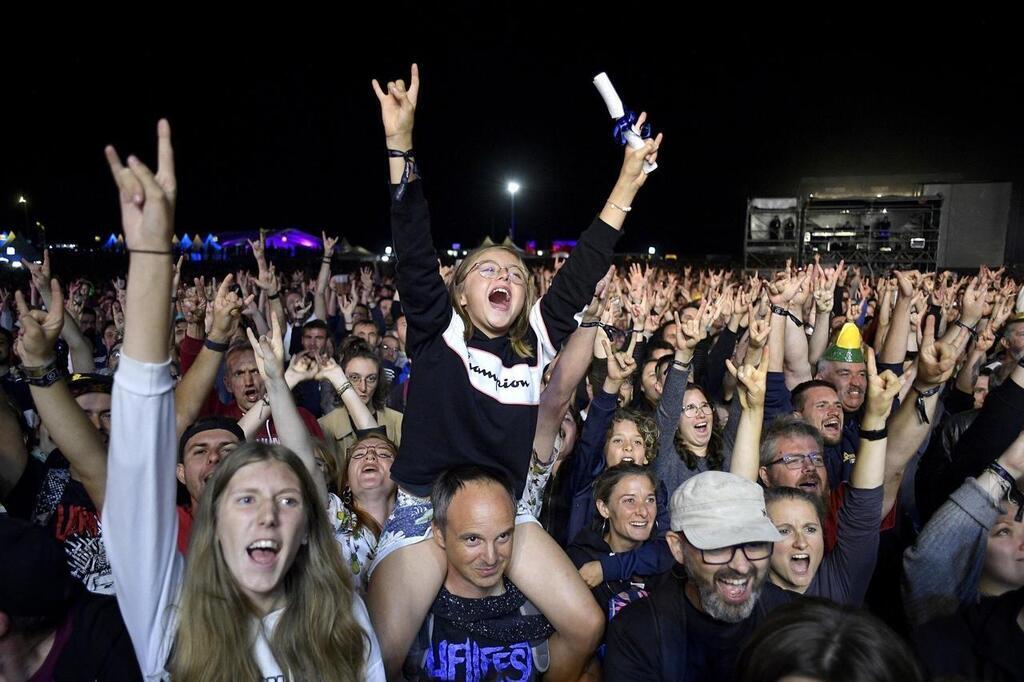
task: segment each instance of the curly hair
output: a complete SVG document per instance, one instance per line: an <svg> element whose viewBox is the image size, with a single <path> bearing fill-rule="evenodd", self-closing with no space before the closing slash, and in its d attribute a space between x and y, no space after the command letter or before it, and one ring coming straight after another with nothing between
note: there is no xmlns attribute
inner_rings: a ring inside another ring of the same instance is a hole
<svg viewBox="0 0 1024 682"><path fill-rule="evenodd" d="M648 464L652 463L658 454L658 448L659 430L656 422L650 415L628 408L618 408L614 414L605 436L606 447L617 422L629 421L634 423L643 440Z"/></svg>

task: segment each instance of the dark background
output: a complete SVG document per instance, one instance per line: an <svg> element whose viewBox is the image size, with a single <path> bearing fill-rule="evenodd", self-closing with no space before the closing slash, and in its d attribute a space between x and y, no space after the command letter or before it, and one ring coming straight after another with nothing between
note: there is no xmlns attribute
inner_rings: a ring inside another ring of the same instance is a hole
<svg viewBox="0 0 1024 682"><path fill-rule="evenodd" d="M342 6L324 14L251 15L213 26L199 12L166 24L143 16L122 28L83 14L81 30L60 31L37 20L21 29L12 20L0 53L8 67L0 107L0 228L20 230L25 219L15 199L20 191L30 199L30 220L44 222L50 241L85 241L118 230L117 199L101 153L105 143L154 161L156 118L167 115L174 130L180 190L177 233L289 227L340 234L379 253L388 242L386 164L378 106L368 81L408 76L408 62L418 61L423 79L415 137L439 246L504 237L510 214L505 182L514 178L524 186L517 198L518 240L572 238L589 223L616 178L622 151L612 143L609 119L590 79L605 69L628 106L649 111L652 123L666 135L659 168L636 201L622 249L676 251L683 257L740 253L746 199L751 196L795 196L801 176L939 172L975 180L1019 180L1024 138L1020 102L1023 82L1019 22L1007 16L962 16L954 20L892 16L763 18L746 16L740 8L716 21L683 14L687 5L629 6L634 28L617 27L607 6L552 10L552 5L494 4L437 7L411 5L357 17Z"/></svg>

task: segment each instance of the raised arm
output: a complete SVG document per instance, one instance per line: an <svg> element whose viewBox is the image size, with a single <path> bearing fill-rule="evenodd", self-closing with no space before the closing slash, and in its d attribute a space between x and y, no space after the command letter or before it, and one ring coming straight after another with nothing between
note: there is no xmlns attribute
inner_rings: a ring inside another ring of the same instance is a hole
<svg viewBox="0 0 1024 682"><path fill-rule="evenodd" d="M598 284L592 301L584 313L581 327L571 335L557 360L549 382L541 395L533 448L539 461L543 464L549 463L554 455L554 442L576 389L589 369L593 355L594 344L598 328L597 323L602 313L605 292L613 270L609 269L608 274ZM630 356L636 341L635 334L631 339L629 350Z"/></svg>
<svg viewBox="0 0 1024 682"><path fill-rule="evenodd" d="M61 337L68 343L73 371L87 373L95 370L92 344L82 334L74 317L63 309L63 323L60 332ZM51 283L51 272L48 249L44 249L42 264L37 264L22 258L23 266L29 270L32 281L48 311L53 308L53 301Z"/></svg>
<svg viewBox="0 0 1024 682"><path fill-rule="evenodd" d="M327 321L327 298L326 294L331 276L331 259L338 239L329 237L324 232L322 233L324 248L324 252L317 280L316 289L314 295L314 314L317 319Z"/></svg>
<svg viewBox="0 0 1024 682"><path fill-rule="evenodd" d="M816 263L816 276L813 294L816 311L816 318L813 332L809 340L808 361L814 368L827 349L831 327L831 316L834 305L834 296L836 284L844 268L844 261L840 261L836 268L824 270Z"/></svg>
<svg viewBox="0 0 1024 682"><path fill-rule="evenodd" d="M893 399L899 391L906 377L898 377L888 370L879 375L877 368L874 350L868 347L867 364L867 389L866 406L861 426L861 432L882 432L871 437L861 436L856 461L851 474L850 481L851 486L863 489L872 489L881 486L885 480L887 436L885 432L886 423L892 408ZM891 506L891 503L884 506L883 517ZM898 493L898 484L895 492Z"/></svg>
<svg viewBox="0 0 1024 682"><path fill-rule="evenodd" d="M908 335L910 331L910 320L911 306L920 274L916 271L896 271L895 273L899 288L899 294L892 314L890 323L879 361L885 364L899 364L903 362L906 356Z"/></svg>
<svg viewBox="0 0 1024 682"><path fill-rule="evenodd" d="M882 514L884 518L895 504L906 468L932 427L941 389L954 371L957 358L956 350L948 344L934 340L935 319L931 316L926 323L924 337L917 361L917 374L913 382L913 390L889 422L888 427L889 433L885 459L884 498Z"/></svg>
<svg viewBox="0 0 1024 682"><path fill-rule="evenodd" d="M170 638L166 637L168 611L180 583L184 563L176 551L177 532L175 459L176 445L173 396L169 370L170 302L167 295L172 279L173 212L176 189L169 125L163 120L158 125L159 168L155 176L136 157L129 157L125 168L111 146L105 152L120 193L122 221L129 258L124 346L113 392L106 502L103 512L104 542L114 575L120 611L129 631L144 678L160 678L170 652Z"/></svg>
<svg viewBox="0 0 1024 682"><path fill-rule="evenodd" d="M645 147L635 150L627 146L623 163L616 183L597 220L582 234L572 255L555 276L548 291L539 303L539 309L552 345L557 348L576 327L574 317L590 300L597 282L604 276L611 262L615 243L621 235L621 229L637 193L646 181L647 175L643 170L644 160L653 161L663 138L661 134L654 140L645 140ZM638 124L642 125L646 114L641 114Z"/></svg>
<svg viewBox="0 0 1024 682"><path fill-rule="evenodd" d="M54 279L49 282L48 296L51 300L50 311L30 310L21 292L16 292L19 321L23 332L16 345L29 379L30 391L37 410L51 437L70 463L97 509L102 509L106 485L107 463L106 449L97 430L76 402L63 378L63 372L56 367L54 345L60 333L65 313L60 283Z"/></svg>
<svg viewBox="0 0 1024 682"><path fill-rule="evenodd" d="M736 369L731 360L727 360L727 368L737 382L737 390L742 408L730 465L730 472L754 482L758 481L760 437L763 425L768 367L771 360L771 349L767 348L761 356L759 365L745 364Z"/></svg>
<svg viewBox="0 0 1024 682"><path fill-rule="evenodd" d="M271 335L256 338L251 329L246 330L253 349L258 369L265 382L268 400L274 416L274 425L281 444L289 448L298 455L315 479L318 473L309 433L299 413L290 390L285 379L283 338L280 325L275 317L271 322Z"/></svg>
<svg viewBox="0 0 1024 682"><path fill-rule="evenodd" d="M177 434L181 433L199 417L207 397L213 389L224 354L240 323L243 307L251 305L253 299L252 295L243 301L232 289L234 274L228 274L221 283L213 303L213 315L212 326L201 350L175 389L176 421Z"/></svg>

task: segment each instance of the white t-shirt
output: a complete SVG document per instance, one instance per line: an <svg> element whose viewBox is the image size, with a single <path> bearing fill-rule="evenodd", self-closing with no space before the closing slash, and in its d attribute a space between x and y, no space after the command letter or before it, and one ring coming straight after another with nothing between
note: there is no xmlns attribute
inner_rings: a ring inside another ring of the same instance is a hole
<svg viewBox="0 0 1024 682"><path fill-rule="evenodd" d="M117 599L145 680L169 680L166 666L177 631L179 600L184 572L184 558L177 551L177 528L175 458L176 453L174 394L167 364L140 363L122 354L113 389L107 491L103 516L103 537L115 580ZM370 641L364 652L364 679L384 682L385 677L380 648L361 597L356 592L352 596L353 615ZM273 657L264 635L257 637L254 652L263 680L284 680L283 673ZM281 615L281 609L263 618L263 632L271 634Z"/></svg>

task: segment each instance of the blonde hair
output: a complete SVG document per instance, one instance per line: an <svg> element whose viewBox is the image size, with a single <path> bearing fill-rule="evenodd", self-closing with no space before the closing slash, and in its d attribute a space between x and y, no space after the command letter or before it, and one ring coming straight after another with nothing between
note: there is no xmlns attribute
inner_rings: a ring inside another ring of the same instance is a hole
<svg viewBox="0 0 1024 682"><path fill-rule="evenodd" d="M181 600L176 637L169 667L173 679L230 681L261 679L253 654L256 631L252 624L262 616L242 592L228 569L216 534L218 502L233 476L246 465L273 460L286 464L299 478L309 537L282 578L286 607L267 642L274 657L289 680L355 681L363 678L364 653L370 642L352 614L353 592L350 574L344 566L313 479L299 458L284 446L247 442L222 460L201 497L192 536Z"/></svg>
<svg viewBox="0 0 1024 682"><path fill-rule="evenodd" d="M528 358L533 356L534 351L528 339L530 331L529 316L537 297L533 277L518 252L509 246L497 245L476 248L459 264L452 278L449 290L451 303L455 311L463 321L465 328L464 340L468 342L475 330L466 308L460 303L459 299L464 283L473 267L481 260L486 253L493 251L503 251L515 257L517 263L523 270L526 276L526 295L523 307L512 323L507 333L514 352L520 357Z"/></svg>

